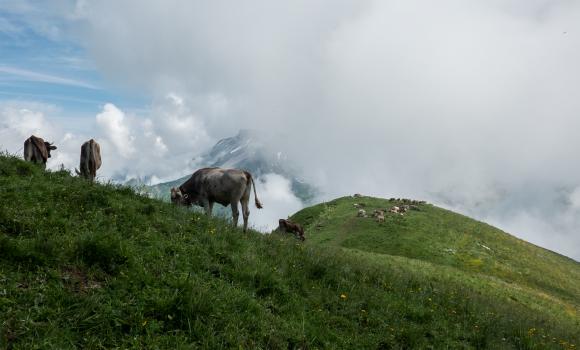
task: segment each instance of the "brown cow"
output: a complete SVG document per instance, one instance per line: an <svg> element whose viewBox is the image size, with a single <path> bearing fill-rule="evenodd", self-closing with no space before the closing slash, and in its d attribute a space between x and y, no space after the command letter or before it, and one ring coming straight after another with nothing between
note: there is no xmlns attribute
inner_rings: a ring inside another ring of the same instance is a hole
<svg viewBox="0 0 580 350"><path fill-rule="evenodd" d="M81 147L80 162L80 166L79 164L80 171L75 168L76 174L83 177L93 182L96 176L96 171L100 168L102 163L101 161L100 146L94 139L89 139L91 140L85 142Z"/></svg>
<svg viewBox="0 0 580 350"><path fill-rule="evenodd" d="M293 233L296 237L302 241L305 241L304 232L304 231L301 225L297 223L294 223L289 220L283 219L279 219L279 226L277 230L288 233Z"/></svg>
<svg viewBox="0 0 580 350"><path fill-rule="evenodd" d="M257 197L256 190L252 175L247 171L236 169L206 168L196 171L186 182L177 188L171 188L171 201L175 204L189 206L194 204L204 207L207 215L211 216L213 205L216 202L226 207L231 204L233 223L236 227L239 215L237 202L241 202L244 224L243 229L245 233L247 228L248 218L250 213L248 205L252 187L254 186L255 204L258 209L262 209L262 205Z"/></svg>
<svg viewBox="0 0 580 350"><path fill-rule="evenodd" d="M51 157L50 151L55 149L56 151L57 147L48 142L46 142L41 138L31 135L24 143L24 159L35 163L40 164L45 168L46 166L47 159Z"/></svg>

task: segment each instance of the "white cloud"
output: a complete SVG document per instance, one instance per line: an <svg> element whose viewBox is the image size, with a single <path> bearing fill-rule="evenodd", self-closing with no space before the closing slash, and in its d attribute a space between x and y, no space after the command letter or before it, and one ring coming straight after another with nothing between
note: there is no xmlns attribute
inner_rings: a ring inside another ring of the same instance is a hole
<svg viewBox="0 0 580 350"><path fill-rule="evenodd" d="M277 174L266 174L256 181L257 191L258 197L265 207L262 209L255 208L253 201L253 194L250 200L250 210L249 225L263 232L270 232L278 226L278 219L285 219L290 215L303 208L302 202L294 195L291 189L291 185L289 180Z"/></svg>
<svg viewBox="0 0 580 350"><path fill-rule="evenodd" d="M44 104L18 101L16 102L4 102L0 103L0 146L12 153L21 153L25 139L32 135L36 135L50 141L55 136L56 131L53 125L47 121L44 114L54 112L56 107Z"/></svg>
<svg viewBox="0 0 580 350"><path fill-rule="evenodd" d="M102 176L120 181L137 178L153 182L174 180L193 171L191 161L195 155L209 147L211 140L206 132L203 124L177 94L171 94L162 99L157 100L150 110L142 111L137 114L128 114L112 104L106 104L96 118L101 131L97 134L103 154Z"/></svg>
<svg viewBox="0 0 580 350"><path fill-rule="evenodd" d="M0 74L3 73L4 75L14 79L37 82L45 83L49 83L63 85L86 88L89 89L99 89L99 88L89 83L82 81L59 76L33 71L28 69L16 68L18 67L4 66L0 65Z"/></svg>
<svg viewBox="0 0 580 350"><path fill-rule="evenodd" d="M122 157L127 158L131 157L136 151L134 144L135 136L131 135L131 132L129 128L127 119L124 113L112 104L108 103L105 104L101 113L96 116L97 124L102 128L105 138L109 139L116 148L118 152Z"/></svg>

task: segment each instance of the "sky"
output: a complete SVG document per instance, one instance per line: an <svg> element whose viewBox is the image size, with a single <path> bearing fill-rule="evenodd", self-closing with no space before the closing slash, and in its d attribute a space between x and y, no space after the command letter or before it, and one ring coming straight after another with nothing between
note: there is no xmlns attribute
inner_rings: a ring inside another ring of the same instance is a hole
<svg viewBox="0 0 580 350"><path fill-rule="evenodd" d="M121 181L140 176L158 183L191 173L191 159L211 147L220 138L232 136L244 127L284 135L275 145L299 165L306 180L321 189L320 201L357 192L374 196L420 198L497 226L530 242L580 260L580 139L577 135L580 125L580 3L572 0L445 0L435 3L423 0L255 1L110 1L62 0L50 1L0 1L0 147L20 154L23 140L35 132L59 145L48 167L75 167L80 143L93 136L100 142L104 155L100 178ZM275 210L250 215L256 226L266 226L300 208L285 179L269 174L258 185Z"/></svg>

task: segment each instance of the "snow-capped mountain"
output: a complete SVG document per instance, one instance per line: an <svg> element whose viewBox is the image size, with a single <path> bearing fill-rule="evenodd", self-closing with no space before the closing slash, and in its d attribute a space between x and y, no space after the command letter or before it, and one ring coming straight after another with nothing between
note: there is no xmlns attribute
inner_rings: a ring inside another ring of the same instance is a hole
<svg viewBox="0 0 580 350"><path fill-rule="evenodd" d="M281 175L290 181L292 192L305 203L309 203L314 197L317 190L300 178L298 168L294 166L292 161L285 155L283 151L275 148L275 138L253 130L242 130L235 136L221 139L208 151L192 159L192 173L197 169L207 167L239 168L249 170L258 181L261 176L271 173ZM188 175L175 180L151 186L141 186L141 190L150 193L156 197L165 199L169 198L169 189L180 185L192 175Z"/></svg>

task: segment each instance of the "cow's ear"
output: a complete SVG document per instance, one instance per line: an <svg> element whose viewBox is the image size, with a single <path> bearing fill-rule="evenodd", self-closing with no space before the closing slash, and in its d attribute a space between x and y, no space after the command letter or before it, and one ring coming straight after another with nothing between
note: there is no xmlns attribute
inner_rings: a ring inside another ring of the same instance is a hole
<svg viewBox="0 0 580 350"><path fill-rule="evenodd" d="M51 150L55 150L58 148L56 146L52 145L50 145L49 148Z"/></svg>

